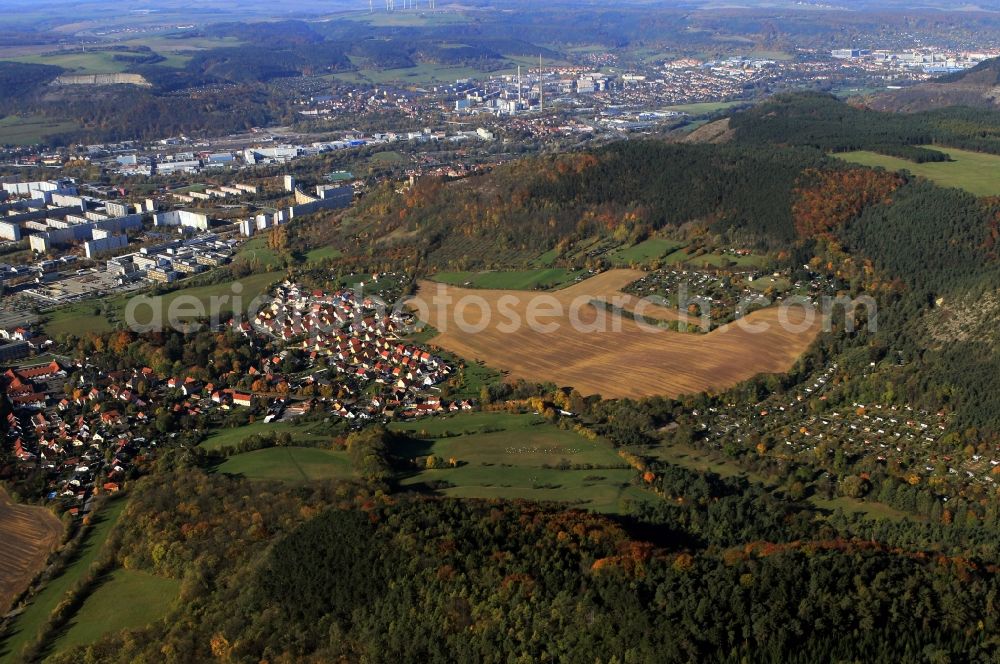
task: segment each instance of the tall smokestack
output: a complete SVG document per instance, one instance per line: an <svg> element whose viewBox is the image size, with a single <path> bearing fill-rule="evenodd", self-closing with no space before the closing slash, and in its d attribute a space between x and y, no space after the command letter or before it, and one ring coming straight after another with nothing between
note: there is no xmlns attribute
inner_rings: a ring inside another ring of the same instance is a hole
<svg viewBox="0 0 1000 664"><path fill-rule="evenodd" d="M539 57L539 108L540 112L544 112L544 83L542 69L542 55L540 52Z"/></svg>
<svg viewBox="0 0 1000 664"><path fill-rule="evenodd" d="M518 104L520 105L522 98L522 86L521 69L521 65L518 65L517 76L517 88Z"/></svg>

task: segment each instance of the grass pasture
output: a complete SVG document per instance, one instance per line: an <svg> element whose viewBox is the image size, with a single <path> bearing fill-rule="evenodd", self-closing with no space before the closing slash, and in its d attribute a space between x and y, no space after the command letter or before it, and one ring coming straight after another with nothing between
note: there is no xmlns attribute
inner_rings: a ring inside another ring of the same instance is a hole
<svg viewBox="0 0 1000 664"><path fill-rule="evenodd" d="M240 297L244 311L256 297L266 292L270 286L281 278L282 272L265 272L248 276L235 281L226 281L215 284L187 287L182 283L179 288L164 295L132 294L105 299L109 315L99 313L97 300L75 303L53 310L44 326L49 335L99 333L115 329L114 321L124 321L128 303L134 297L143 297L133 312L136 322L143 325L150 323L156 315L165 323L172 315L182 322L202 317L210 317L215 308L221 313L233 312L233 299ZM194 315L193 308L198 306L202 309L201 316Z"/></svg>
<svg viewBox="0 0 1000 664"><path fill-rule="evenodd" d="M159 577L139 570L116 569L89 595L75 615L51 646L51 652L58 653L73 647L90 644L104 635L127 629L136 629L150 624L164 617L179 593L180 580Z"/></svg>
<svg viewBox="0 0 1000 664"><path fill-rule="evenodd" d="M735 267L762 267L767 261L767 256L756 254L743 255L706 253L699 255L692 255L684 248L679 248L665 256L663 260L668 264L677 264L684 263L694 267L712 267L716 268Z"/></svg>
<svg viewBox="0 0 1000 664"><path fill-rule="evenodd" d="M374 153L370 156L369 160L372 164L389 165L397 165L406 163L407 159L404 155L396 151L383 151Z"/></svg>
<svg viewBox="0 0 1000 664"><path fill-rule="evenodd" d="M530 427L514 426L511 430L503 429L444 438L414 439L394 449L395 453L408 458L433 455L446 459L454 458L472 465L499 465L517 467L540 468L544 465L554 465L565 459L573 464L611 464L618 465L622 462L606 443L588 440L574 432L557 428L535 416L521 415L516 417L540 420Z"/></svg>
<svg viewBox="0 0 1000 664"><path fill-rule="evenodd" d="M280 263L280 257L274 250L267 246L267 235L260 235L246 241L240 248L235 258L236 261L245 261L256 264L265 269L273 269L278 267Z"/></svg>
<svg viewBox="0 0 1000 664"><path fill-rule="evenodd" d="M1000 196L1000 156L937 146L924 146L945 153L954 161L946 162L931 162L920 164L903 159L866 151L846 152L835 154L839 158L852 163L875 168L880 167L890 171L906 170L915 175L926 178L942 186L963 189L977 196Z"/></svg>
<svg viewBox="0 0 1000 664"><path fill-rule="evenodd" d="M453 434L470 435L499 430L511 432L521 430L528 430L546 422L541 416L527 415L516 415L503 412L474 412L440 417L426 418L415 421L404 421L389 423L389 429L422 438L435 438Z"/></svg>
<svg viewBox="0 0 1000 664"><path fill-rule="evenodd" d="M312 264L318 263L324 260L340 258L343 255L341 251L331 246L326 246L309 250L305 255L305 259L307 263Z"/></svg>
<svg viewBox="0 0 1000 664"><path fill-rule="evenodd" d="M284 264L284 259L279 253L267 246L267 235L259 235L243 243L233 260L247 262L255 265L258 269L271 270L279 270ZM334 247L330 246L324 246L311 249L301 254L294 254L296 258L309 265L314 265L328 259L334 259L342 257L342 252Z"/></svg>
<svg viewBox="0 0 1000 664"><path fill-rule="evenodd" d="M553 262L559 257L559 251L557 247L544 253L537 257L531 262L532 266L539 267L551 267Z"/></svg>
<svg viewBox="0 0 1000 664"><path fill-rule="evenodd" d="M623 461L606 441L588 439L572 431L560 429L538 415L484 412L463 414L411 422L392 422L390 429L408 434L409 438L394 446L392 453L401 457L419 460L431 455L445 460L456 459L458 467L424 468L403 478L401 485L415 488L445 481L449 485L438 490L445 495L469 498L498 498L569 502L586 508L604 512L624 512L626 499L642 499L646 494L631 483L635 472L630 468L622 468ZM585 464L593 466L589 469L572 467Z"/></svg>
<svg viewBox="0 0 1000 664"><path fill-rule="evenodd" d="M44 567L48 554L59 544L63 530L61 522L46 508L16 503L0 488L0 565L4 571L0 578L0 611L6 612L15 597L26 588L34 576Z"/></svg>
<svg viewBox="0 0 1000 664"><path fill-rule="evenodd" d="M81 302L68 305L53 311L44 327L47 333L54 337L71 334L81 335L88 332L101 333L110 331L114 328L107 317L99 313L99 308L96 302Z"/></svg>
<svg viewBox="0 0 1000 664"><path fill-rule="evenodd" d="M244 426L217 430L208 435L200 446L209 451L214 451L229 446L235 446L249 436L270 433L280 434L287 433L291 435L293 442L308 443L328 442L329 437L322 434L315 433L306 426L298 425L286 422L276 422L272 423L256 422Z"/></svg>
<svg viewBox="0 0 1000 664"><path fill-rule="evenodd" d="M316 448L292 447L273 447L237 455L229 458L217 468L217 472L241 476L251 480L281 481L291 483L298 483L316 480L343 479L352 477L351 465L346 452Z"/></svg>
<svg viewBox="0 0 1000 664"><path fill-rule="evenodd" d="M452 469L428 469L402 481L402 486L414 486L432 481L446 481L454 485L440 490L443 495L462 498L522 499L542 502L549 501L570 503L574 506L605 513L623 513L628 511L628 501L637 502L649 497L643 490L631 484L635 472L629 469L565 470L519 467L501 468L469 465Z"/></svg>
<svg viewBox="0 0 1000 664"><path fill-rule="evenodd" d="M434 281L451 285L485 289L500 289L527 290L559 288L575 281L584 272L568 270L563 268L541 268L530 270L474 272L440 272L433 276Z"/></svg>
<svg viewBox="0 0 1000 664"><path fill-rule="evenodd" d="M674 105L665 107L663 110L680 112L693 116L698 116L711 114L749 103L746 101L733 101L729 102L707 102L684 104Z"/></svg>
<svg viewBox="0 0 1000 664"><path fill-rule="evenodd" d="M763 276L748 283L750 288L762 292L772 288L777 292L787 292L791 287L791 282L785 277Z"/></svg>
<svg viewBox="0 0 1000 664"><path fill-rule="evenodd" d="M665 257L683 247L683 243L661 238L650 238L630 247L615 250L607 255L612 264L621 265L643 264L653 260Z"/></svg>
<svg viewBox="0 0 1000 664"><path fill-rule="evenodd" d="M31 145L44 143L52 136L77 129L77 124L67 121L55 120L41 116L22 116L12 115L0 118L0 145Z"/></svg>
<svg viewBox="0 0 1000 664"><path fill-rule="evenodd" d="M121 73L130 67L132 63L114 58L115 53L109 50L101 51L90 51L74 50L68 51L30 55L8 58L13 61L58 66L68 70L66 73L79 74Z"/></svg>

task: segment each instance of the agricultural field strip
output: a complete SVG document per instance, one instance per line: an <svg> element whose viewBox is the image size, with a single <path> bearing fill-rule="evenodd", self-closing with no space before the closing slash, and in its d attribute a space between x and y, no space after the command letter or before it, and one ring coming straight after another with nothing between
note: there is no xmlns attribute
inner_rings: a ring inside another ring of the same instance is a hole
<svg viewBox="0 0 1000 664"><path fill-rule="evenodd" d="M430 314L427 322L441 332L431 343L465 357L479 359L509 372L510 376L554 381L606 397L639 397L660 394L674 395L725 388L760 373L785 372L814 339L820 327L818 320L800 330L787 330L778 325L779 315L774 308L757 311L746 317L745 322L767 324L768 331L753 333L741 326L727 325L703 336L661 330L653 333L626 319L621 321L621 331L584 332L572 328L565 317L559 321L559 334L547 334L525 326L506 334L496 329L496 318L480 333L467 334L455 329L452 309L434 307L426 298L442 292L454 301L468 295L484 298L494 312L501 296L514 295L518 303L511 308L524 321L529 297L525 292L476 290L449 287L424 281L414 299ZM642 272L613 270L573 286L546 294L565 304L580 296L595 298L616 292ZM597 313L593 306L582 307L579 320L584 326L594 324ZM465 309L465 319L472 327L481 322L481 312ZM794 324L803 321L792 312L788 319Z"/></svg>
<svg viewBox="0 0 1000 664"><path fill-rule="evenodd" d="M41 507L17 504L11 501L5 492L0 489L0 559L4 572L0 579L0 609L6 611L13 600L42 568L48 555L58 544L62 535L62 524L50 511Z"/></svg>

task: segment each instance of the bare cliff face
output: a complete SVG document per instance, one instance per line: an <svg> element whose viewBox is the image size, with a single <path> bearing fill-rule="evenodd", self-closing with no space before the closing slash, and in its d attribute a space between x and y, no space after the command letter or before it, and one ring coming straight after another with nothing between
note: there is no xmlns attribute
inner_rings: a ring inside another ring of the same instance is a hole
<svg viewBox="0 0 1000 664"><path fill-rule="evenodd" d="M89 74L75 75L71 74L58 76L52 83L53 86L88 85L94 86L109 85L118 85L123 84L150 87L151 85L142 75L125 73L109 73L105 74Z"/></svg>
<svg viewBox="0 0 1000 664"><path fill-rule="evenodd" d="M1000 109L1000 59L991 59L984 62L969 70L948 75L906 89L878 94L867 99L866 104L874 110L904 112L916 112L952 106L968 106L982 108Z"/></svg>

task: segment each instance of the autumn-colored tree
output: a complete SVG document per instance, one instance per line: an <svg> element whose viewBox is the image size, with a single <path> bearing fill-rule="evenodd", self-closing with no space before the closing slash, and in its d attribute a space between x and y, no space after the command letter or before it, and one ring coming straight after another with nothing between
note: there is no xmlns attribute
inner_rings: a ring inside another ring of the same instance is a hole
<svg viewBox="0 0 1000 664"><path fill-rule="evenodd" d="M901 175L865 169L829 170L810 169L804 172L795 191L795 201L792 207L795 229L800 238L832 237L833 231L859 215L867 206L891 202L890 195L904 183Z"/></svg>
<svg viewBox="0 0 1000 664"><path fill-rule="evenodd" d="M287 229L283 226L274 226L268 234L267 244L270 249L277 251L284 251L288 245L288 234Z"/></svg>

